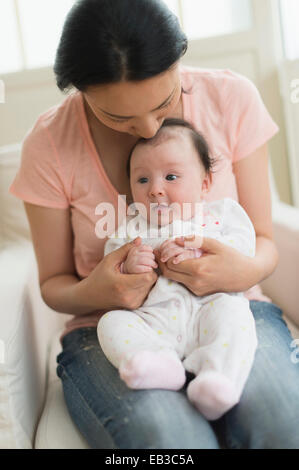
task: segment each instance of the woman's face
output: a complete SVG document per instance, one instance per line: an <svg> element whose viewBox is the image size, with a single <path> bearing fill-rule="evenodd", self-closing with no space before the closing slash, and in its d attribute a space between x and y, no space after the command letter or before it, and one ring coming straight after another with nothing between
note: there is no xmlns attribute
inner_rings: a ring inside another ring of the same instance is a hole
<svg viewBox="0 0 299 470"><path fill-rule="evenodd" d="M179 103L181 95L181 84L178 64L167 71L155 77L137 82L120 82L113 84L94 86L90 86L84 94L84 97L97 119L110 128L120 132L129 134L136 137L142 137L148 139L155 135L166 117L171 115L175 110Z"/></svg>

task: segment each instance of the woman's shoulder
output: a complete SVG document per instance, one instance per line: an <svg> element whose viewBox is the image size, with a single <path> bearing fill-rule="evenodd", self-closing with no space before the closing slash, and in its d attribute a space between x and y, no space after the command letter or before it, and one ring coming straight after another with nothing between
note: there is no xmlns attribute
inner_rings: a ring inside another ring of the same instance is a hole
<svg viewBox="0 0 299 470"><path fill-rule="evenodd" d="M235 97L236 99L245 93L249 94L256 93L256 87L250 79L239 73L230 69L206 68L196 67L181 65L180 70L184 86L190 91L191 95L201 94L204 88L207 94L211 96L211 94L229 98Z"/></svg>
<svg viewBox="0 0 299 470"><path fill-rule="evenodd" d="M29 129L23 141L28 144L34 144L43 140L47 137L52 139L57 142L61 136L65 135L72 126L76 113L75 108L80 97L78 92L74 92L69 95L61 102L51 107L46 111L39 115L33 126Z"/></svg>
<svg viewBox="0 0 299 470"><path fill-rule="evenodd" d="M243 82L247 82L252 83L252 81L243 75L237 72L227 68L226 69L214 68L206 68L198 67L194 66L180 65L180 72L183 77L190 77L190 81L195 80L203 80L213 82L221 82L226 81L229 83Z"/></svg>

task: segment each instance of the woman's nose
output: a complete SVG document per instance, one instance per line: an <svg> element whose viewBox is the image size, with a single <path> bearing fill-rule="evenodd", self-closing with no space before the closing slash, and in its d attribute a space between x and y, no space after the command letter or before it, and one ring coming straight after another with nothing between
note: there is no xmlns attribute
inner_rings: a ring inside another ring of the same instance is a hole
<svg viewBox="0 0 299 470"><path fill-rule="evenodd" d="M139 136L146 139L149 139L155 136L162 124L162 121L155 118L146 118L136 125L135 129Z"/></svg>

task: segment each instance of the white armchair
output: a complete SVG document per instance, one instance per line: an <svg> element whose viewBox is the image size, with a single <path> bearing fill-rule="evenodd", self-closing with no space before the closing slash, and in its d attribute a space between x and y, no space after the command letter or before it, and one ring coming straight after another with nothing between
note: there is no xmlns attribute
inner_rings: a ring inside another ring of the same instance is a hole
<svg viewBox="0 0 299 470"><path fill-rule="evenodd" d="M68 315L58 314L47 307L41 298L38 283L38 273L28 226L22 202L8 194L8 188L15 174L19 163L20 145L0 149L0 206L2 221L0 228L0 287L1 303L0 330L0 448L77 449L90 448L72 422L65 404L60 380L56 375L56 356L61 350L59 338ZM273 214L275 237L280 254L280 263L274 274L262 284L263 290L283 309L285 317L294 338L299 338L299 287L297 282L299 261L299 210L282 203L278 199L273 188Z"/></svg>

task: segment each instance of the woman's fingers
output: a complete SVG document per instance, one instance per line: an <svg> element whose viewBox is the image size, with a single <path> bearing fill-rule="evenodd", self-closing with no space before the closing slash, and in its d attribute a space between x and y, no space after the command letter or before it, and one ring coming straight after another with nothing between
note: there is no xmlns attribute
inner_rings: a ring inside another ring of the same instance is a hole
<svg viewBox="0 0 299 470"><path fill-rule="evenodd" d="M138 248L139 251L148 252L153 252L153 250L151 246L147 245L140 245Z"/></svg>
<svg viewBox="0 0 299 470"><path fill-rule="evenodd" d="M166 262L171 258L178 255L183 251L185 250L180 247L176 246L177 247L172 246L167 249L163 250L161 253L161 260L162 262Z"/></svg>
<svg viewBox="0 0 299 470"><path fill-rule="evenodd" d="M126 263L126 269L127 273L133 273L148 272L154 269L158 268L158 264L156 262L154 258L154 254L151 252L138 252L140 251L134 252L133 253L133 249L128 256ZM139 268L142 266L142 269Z"/></svg>
<svg viewBox="0 0 299 470"><path fill-rule="evenodd" d="M169 279L183 284L187 287L189 286L190 282L192 279L192 277L188 272L184 271L178 271L171 269L168 268L167 264L163 264L161 268L161 273L162 271L163 276ZM175 268L181 265L174 265Z"/></svg>
<svg viewBox="0 0 299 470"><path fill-rule="evenodd" d="M179 246L187 248L202 248L203 238L202 236L194 235L189 235L191 236L180 237L176 238L175 241Z"/></svg>
<svg viewBox="0 0 299 470"><path fill-rule="evenodd" d="M134 241L126 244L122 246L116 250L107 255L112 262L113 263L118 264L120 265L122 261L124 261L126 258L128 254L135 246L135 239Z"/></svg>
<svg viewBox="0 0 299 470"><path fill-rule="evenodd" d="M138 265L144 265L149 266L153 268L157 268L158 266L158 265L155 260L151 257L145 256L141 256L137 258L136 263Z"/></svg>
<svg viewBox="0 0 299 470"><path fill-rule="evenodd" d="M196 250L184 250L184 251L180 253L174 258L173 263L173 264L177 264L182 262L183 261L188 259L192 259L196 258Z"/></svg>
<svg viewBox="0 0 299 470"><path fill-rule="evenodd" d="M175 239L176 244L179 246L187 248L199 248L204 252L214 253L218 252L223 249L223 243L217 240L212 238L204 237L193 235L186 237L179 237Z"/></svg>

